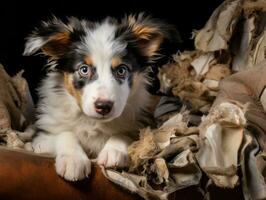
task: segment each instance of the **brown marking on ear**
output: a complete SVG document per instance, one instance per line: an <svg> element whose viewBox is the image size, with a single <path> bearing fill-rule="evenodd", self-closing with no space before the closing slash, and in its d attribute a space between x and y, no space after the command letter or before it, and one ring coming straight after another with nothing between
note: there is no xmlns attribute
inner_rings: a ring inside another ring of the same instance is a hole
<svg viewBox="0 0 266 200"><path fill-rule="evenodd" d="M139 41L139 46L141 51L144 56L151 57L155 56L159 53L157 53L160 48L161 45L163 41L163 36L159 34L158 35L153 37L149 40L142 39L144 40Z"/></svg>
<svg viewBox="0 0 266 200"><path fill-rule="evenodd" d="M119 57L114 57L112 60L112 65L111 63L113 69L114 68L115 68L122 64L122 59Z"/></svg>
<svg viewBox="0 0 266 200"><path fill-rule="evenodd" d="M132 28L132 30L136 36L142 39L149 39L152 35L152 34L156 33L157 29L156 28L148 27L144 27L146 26L136 24L136 26L135 24Z"/></svg>
<svg viewBox="0 0 266 200"><path fill-rule="evenodd" d="M90 65L88 66L93 66L93 62L91 56L89 55L87 55L84 59L85 64Z"/></svg>
<svg viewBox="0 0 266 200"><path fill-rule="evenodd" d="M164 39L163 34L160 29L155 26L144 24L134 18L135 17L130 16L128 19L128 24L134 34L138 39L138 41L139 47L143 55L148 57L152 57L156 55L158 50L159 50L160 46Z"/></svg>
<svg viewBox="0 0 266 200"><path fill-rule="evenodd" d="M45 54L51 56L55 58L57 58L63 55L68 49L68 47L70 43L70 37L68 32L63 32L65 33L58 33L50 37L48 42L44 46L42 49Z"/></svg>
<svg viewBox="0 0 266 200"><path fill-rule="evenodd" d="M68 73L64 73L64 86L69 93L75 98L79 106L81 107L82 103L82 94L83 94L82 90L78 90L74 87L73 82L73 77L72 75Z"/></svg>

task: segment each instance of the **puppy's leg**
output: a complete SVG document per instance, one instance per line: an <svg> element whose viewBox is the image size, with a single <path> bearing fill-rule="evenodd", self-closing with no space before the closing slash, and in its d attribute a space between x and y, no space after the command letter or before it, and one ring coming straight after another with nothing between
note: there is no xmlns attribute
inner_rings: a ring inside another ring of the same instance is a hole
<svg viewBox="0 0 266 200"><path fill-rule="evenodd" d="M127 150L129 145L132 141L131 139L125 136L120 136L116 135L118 136L113 136L109 138L104 147L99 154L97 159L97 163L106 167L125 167L129 166L130 162L130 160L128 154L128 150Z"/></svg>
<svg viewBox="0 0 266 200"><path fill-rule="evenodd" d="M69 132L66 132L59 134L56 139L55 147L56 155L56 164L55 162L56 171L59 175L63 177L67 180L72 181L80 180L86 177L90 174L91 170L91 162L84 151L83 150L77 138L73 133Z"/></svg>
<svg viewBox="0 0 266 200"><path fill-rule="evenodd" d="M82 179L89 175L91 170L91 163L86 154L80 145L78 140L74 134L70 132L64 132L58 135L54 134L50 134L42 133L35 137L31 145L34 152L39 153L48 153L56 156L56 163L55 161L56 172L67 180L73 181Z"/></svg>

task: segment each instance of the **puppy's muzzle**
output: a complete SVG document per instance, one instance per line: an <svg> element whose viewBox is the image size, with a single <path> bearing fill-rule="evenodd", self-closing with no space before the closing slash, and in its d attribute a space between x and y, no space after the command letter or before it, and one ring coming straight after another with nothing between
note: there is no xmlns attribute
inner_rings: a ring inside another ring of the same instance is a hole
<svg viewBox="0 0 266 200"><path fill-rule="evenodd" d="M107 100L100 99L96 100L94 104L95 106L95 110L98 114L105 115L109 114L111 111L114 103L113 102L108 100Z"/></svg>

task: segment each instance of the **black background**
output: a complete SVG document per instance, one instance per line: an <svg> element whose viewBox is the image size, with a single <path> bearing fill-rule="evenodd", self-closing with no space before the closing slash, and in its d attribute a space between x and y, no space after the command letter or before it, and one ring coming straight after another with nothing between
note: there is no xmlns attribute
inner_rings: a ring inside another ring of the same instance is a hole
<svg viewBox="0 0 266 200"><path fill-rule="evenodd" d="M22 56L24 46L25 38L42 20L50 19L52 15L60 18L68 16L75 16L81 18L86 18L92 21L101 19L107 16L121 17L128 13L138 13L143 11L156 17L161 18L175 25L180 32L183 42L177 49L181 50L193 48L193 43L191 39L191 34L192 30L202 28L216 7L224 1L220 0L155 0L151 1L139 0L106 1L100 0L42 0L40 1L36 0L32 2L28 1L4 1L2 0L0 4L0 30L1 34L0 41L0 61L11 75L17 72L21 69L25 69L24 77L28 80L33 96L35 96L35 89L41 76L41 69L45 63L45 59L38 56L32 56L28 57Z"/></svg>

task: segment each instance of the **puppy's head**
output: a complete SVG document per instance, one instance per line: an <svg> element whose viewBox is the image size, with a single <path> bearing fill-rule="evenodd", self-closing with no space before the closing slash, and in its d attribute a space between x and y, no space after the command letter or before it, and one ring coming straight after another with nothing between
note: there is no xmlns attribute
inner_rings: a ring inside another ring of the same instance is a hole
<svg viewBox="0 0 266 200"><path fill-rule="evenodd" d="M55 69L63 75L64 79L64 86L67 92L75 98L82 111L89 117L99 119L111 120L121 115L124 109L131 91L134 89L136 81L144 71L145 67L155 61L160 54L160 48L162 43L167 40L176 40L177 35L173 27L159 21L140 14L137 16L129 16L118 22L113 19L108 18L99 23L92 23L86 20L79 20L75 18L71 18L65 23L57 19L48 22L44 22L41 27L35 30L27 40L24 55L30 55L40 51L49 57L55 64Z"/></svg>

